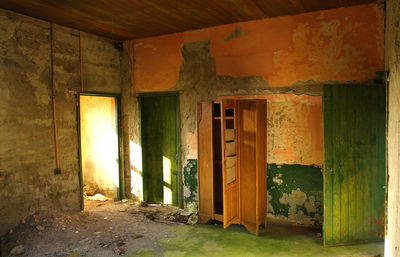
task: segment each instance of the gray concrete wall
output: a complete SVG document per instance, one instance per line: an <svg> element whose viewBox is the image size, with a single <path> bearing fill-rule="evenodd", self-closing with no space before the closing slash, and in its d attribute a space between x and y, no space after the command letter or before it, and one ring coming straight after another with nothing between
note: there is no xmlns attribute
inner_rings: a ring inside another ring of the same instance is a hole
<svg viewBox="0 0 400 257"><path fill-rule="evenodd" d="M400 112L400 47L400 0L388 0L386 10L386 44L385 48L386 58L386 68L389 72L388 113L388 189L387 218L387 228L385 242L385 256L390 257L395 257L400 256L400 180Z"/></svg>
<svg viewBox="0 0 400 257"><path fill-rule="evenodd" d="M0 235L17 224L22 218L39 209L58 209L64 211L80 211L79 157L78 152L77 94L80 90L79 32L75 30L53 25L53 42L54 78L59 150L59 160L62 173L54 176L53 170L56 166L53 121L51 77L51 36L49 23L0 9L0 163ZM83 73L84 91L113 93L130 92L130 81L125 50L118 49L113 41L88 34L82 33ZM129 100L122 103L124 128L129 126L128 112ZM129 155L124 160L129 162ZM125 141L129 141L129 137Z"/></svg>

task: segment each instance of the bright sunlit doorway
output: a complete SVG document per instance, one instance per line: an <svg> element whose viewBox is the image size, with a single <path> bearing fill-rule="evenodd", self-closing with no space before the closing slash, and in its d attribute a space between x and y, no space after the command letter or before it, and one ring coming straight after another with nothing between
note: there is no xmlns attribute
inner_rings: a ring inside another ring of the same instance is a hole
<svg viewBox="0 0 400 257"><path fill-rule="evenodd" d="M82 195L84 198L98 200L107 198L110 199L121 199L123 195L122 167L121 152L121 143L119 119L119 95L82 93L79 96L79 118L80 140L81 175ZM83 208L83 200L82 202L82 210Z"/></svg>

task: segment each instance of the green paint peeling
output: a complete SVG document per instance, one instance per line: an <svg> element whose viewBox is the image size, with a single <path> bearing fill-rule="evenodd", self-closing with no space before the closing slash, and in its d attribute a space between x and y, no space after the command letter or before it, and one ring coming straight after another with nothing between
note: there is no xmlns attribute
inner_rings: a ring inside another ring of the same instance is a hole
<svg viewBox="0 0 400 257"><path fill-rule="evenodd" d="M184 185L186 189L185 191L188 191L188 195L187 197L185 193L185 203L187 204L196 201L198 184L197 171L197 160L195 159L188 159L183 173L184 177Z"/></svg>
<svg viewBox="0 0 400 257"><path fill-rule="evenodd" d="M278 218L284 218L291 222L303 225L312 225L321 226L322 222L323 208L323 175L320 167L294 164L293 165L287 164L280 165L274 164L267 164L268 211L267 212Z"/></svg>
<svg viewBox="0 0 400 257"><path fill-rule="evenodd" d="M281 165L273 164L268 164L267 178L268 200L268 213L278 219L285 219L291 223L302 225L310 225L321 226L323 213L323 178L321 168L316 166L299 165L295 164L294 165L286 164ZM185 204L197 202L198 186L198 171L196 159L189 159L183 170L185 193Z"/></svg>

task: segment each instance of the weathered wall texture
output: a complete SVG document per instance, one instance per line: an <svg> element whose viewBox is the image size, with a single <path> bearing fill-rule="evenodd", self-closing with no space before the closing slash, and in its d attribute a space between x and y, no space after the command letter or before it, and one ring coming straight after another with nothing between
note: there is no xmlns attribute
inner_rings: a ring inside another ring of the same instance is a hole
<svg viewBox="0 0 400 257"><path fill-rule="evenodd" d="M0 9L0 142L0 235L18 223L20 219L38 209L58 209L68 211L76 211L80 209L79 167L77 123L77 101L76 92L80 91L79 35L78 31L54 25L53 29L54 61L54 78L58 137L61 175L54 175L55 161L55 147L53 135L53 128L50 56L50 24ZM130 72L121 72L121 52L115 48L113 42L99 37L82 34L84 72L83 77L85 90L119 93L122 83L126 88L123 77Z"/></svg>
<svg viewBox="0 0 400 257"><path fill-rule="evenodd" d="M304 216L302 223L318 224L321 220L322 192L323 135L322 124L322 88L323 84L360 82L368 83L376 77L375 72L384 70L383 46L384 42L384 14L381 5L371 4L291 16L240 23L139 40L130 43L134 54L134 92L173 91L180 91L181 121L182 162L185 178L184 196L187 201L197 199L197 184L192 181L194 161L197 157L196 105L198 101L211 101L224 96L245 95L242 97L267 99L268 104L267 161L271 170L269 181L269 212L276 216L283 216L296 223ZM302 184L292 176L301 177L303 170L321 184L311 187L306 180L298 180L307 184ZM132 186L137 187L136 191L140 192L140 182ZM140 159L140 155L131 155L131 159ZM280 184L280 178L288 179ZM136 144L141 148L138 139Z"/></svg>
<svg viewBox="0 0 400 257"><path fill-rule="evenodd" d="M385 239L385 257L396 257L400 256L400 137L400 117L399 113L400 107L400 14L400 0L387 0L386 27L386 67L389 71L388 98L388 113L389 117L388 122L388 185L387 220L387 229Z"/></svg>
<svg viewBox="0 0 400 257"><path fill-rule="evenodd" d="M284 93L279 94L266 94L252 95L226 96L218 97L218 99L230 98L239 99L265 99L267 102L267 162L278 164L292 164L313 165L322 166L323 162L323 133L322 96L299 95Z"/></svg>
<svg viewBox="0 0 400 257"><path fill-rule="evenodd" d="M321 167L311 165L289 164L278 165L274 164L268 164L267 168L268 202L268 218L286 222L297 225L316 226L321 226L323 218L323 176Z"/></svg>
<svg viewBox="0 0 400 257"><path fill-rule="evenodd" d="M183 60L180 50L183 43L204 40L210 40L210 53L216 64L216 74L241 77L257 75L262 77L269 86L287 86L297 83L309 81L321 82L334 80L344 82L356 80L363 81L374 78L375 72L383 69L383 50L384 34L383 29L384 15L381 7L373 4L303 14L234 24L139 40L135 40L135 88L139 91L155 91L171 89L178 81L180 67Z"/></svg>

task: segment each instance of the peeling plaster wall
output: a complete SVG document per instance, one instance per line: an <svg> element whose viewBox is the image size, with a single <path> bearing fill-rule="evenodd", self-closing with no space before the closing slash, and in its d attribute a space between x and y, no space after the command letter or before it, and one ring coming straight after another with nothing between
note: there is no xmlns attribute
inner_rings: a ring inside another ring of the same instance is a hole
<svg viewBox="0 0 400 257"><path fill-rule="evenodd" d="M384 30L383 26L384 14L381 5L377 4L364 5L269 19L233 24L163 36L130 41L134 58L133 71L134 75L133 92L180 91L182 170L190 165L197 157L196 103L200 101L211 101L225 96L243 98L257 98L266 99L268 104L267 116L267 161L270 166L291 165L298 171L297 176L301 177L304 169L320 171L323 161L322 88L323 84L346 83L370 83L376 76L376 72L384 70L383 46ZM287 186L286 197L280 202L290 208L291 197L298 195L297 187L293 184ZM189 185L184 187L185 198L197 200L197 193ZM299 205L312 207L306 201L312 202L316 195L308 195L305 189L299 188L301 192L306 193L306 200ZM304 219L315 223L319 220L309 215ZM140 191L140 182L132 185ZM141 159L139 154L130 158ZM319 172L315 177L322 177ZM322 183L319 188L322 194Z"/></svg>
<svg viewBox="0 0 400 257"><path fill-rule="evenodd" d="M79 31L53 25L54 65L54 78L57 119L57 128L59 140L59 155L61 175L54 175L55 161L55 148L53 134L53 128L50 56L50 24L42 21L3 10L0 11L0 141L0 235L18 223L20 219L39 209L57 209L65 211L80 211L79 160L78 151L77 116L77 101L76 92L80 91ZM83 63L84 67L83 80L86 91L120 93L122 85L125 91L130 71L121 69L122 57L128 53L117 50L112 41L88 34L82 33Z"/></svg>
<svg viewBox="0 0 400 257"><path fill-rule="evenodd" d="M226 96L218 97L218 99L230 98L239 99L263 99L267 101L267 162L278 164L292 164L313 165L322 166L323 162L323 127L322 96L299 95L284 93L277 94L244 95L236 96Z"/></svg>
<svg viewBox="0 0 400 257"><path fill-rule="evenodd" d="M268 206L268 217L277 220L286 222L297 225L314 226L321 226L323 217L323 176L321 167L309 165L291 164L275 165L277 164L268 164L267 168L268 174L267 180L268 190L268 196L267 200Z"/></svg>
<svg viewBox="0 0 400 257"><path fill-rule="evenodd" d="M400 14L400 0L387 0L386 32L386 69L389 70L388 99L388 187L387 212L387 225L385 239L385 257L400 257L400 142L399 138L400 132L400 118L399 114L400 106Z"/></svg>
<svg viewBox="0 0 400 257"><path fill-rule="evenodd" d="M382 7L375 4L371 4L295 15L227 25L151 38L135 40L135 87L137 91L161 91L171 89L177 82L179 78L179 71L183 58L179 50L184 43L206 40L210 40L210 56L215 60L216 74L236 77L259 76L270 86L289 86L296 83L336 81L340 82L355 81L363 81L375 78L375 72L383 70L384 66L384 32L383 28L384 14Z"/></svg>

